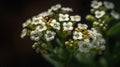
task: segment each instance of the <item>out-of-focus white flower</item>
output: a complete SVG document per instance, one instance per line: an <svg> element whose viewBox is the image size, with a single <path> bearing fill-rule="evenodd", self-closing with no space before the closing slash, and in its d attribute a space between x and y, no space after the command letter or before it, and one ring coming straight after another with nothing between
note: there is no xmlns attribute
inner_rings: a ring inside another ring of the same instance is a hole
<svg viewBox="0 0 120 67"><path fill-rule="evenodd" d="M60 30L60 23L58 22L54 19L53 19L50 24L54 29Z"/></svg>
<svg viewBox="0 0 120 67"><path fill-rule="evenodd" d="M95 0L93 1L92 2L91 7L95 9L100 8L98 7L102 6L102 2L99 2Z"/></svg>
<svg viewBox="0 0 120 67"><path fill-rule="evenodd" d="M87 29L88 26L85 24L78 23L78 28L81 29Z"/></svg>
<svg viewBox="0 0 120 67"><path fill-rule="evenodd" d="M45 37L46 41L50 41L54 39L56 33L52 31L46 31Z"/></svg>
<svg viewBox="0 0 120 67"><path fill-rule="evenodd" d="M104 1L104 6L108 9L113 9L115 6L112 2Z"/></svg>
<svg viewBox="0 0 120 67"><path fill-rule="evenodd" d="M22 25L23 28L28 26L32 21L29 19L24 23Z"/></svg>
<svg viewBox="0 0 120 67"><path fill-rule="evenodd" d="M52 14L52 12L46 12L48 11L44 12L43 12L38 15L39 16L44 17Z"/></svg>
<svg viewBox="0 0 120 67"><path fill-rule="evenodd" d="M41 16L38 17L36 16L32 18L32 24L35 24L36 25L40 23L41 22L42 22L43 17Z"/></svg>
<svg viewBox="0 0 120 67"><path fill-rule="evenodd" d="M40 37L38 36L31 36L31 38L30 36L31 40L38 41Z"/></svg>
<svg viewBox="0 0 120 67"><path fill-rule="evenodd" d="M59 14L59 21L68 21L69 19L69 15L67 14Z"/></svg>
<svg viewBox="0 0 120 67"><path fill-rule="evenodd" d="M42 33L36 30L32 31L30 33L31 37L30 35L31 40L38 41L42 35Z"/></svg>
<svg viewBox="0 0 120 67"><path fill-rule="evenodd" d="M64 11L68 11L72 12L73 11L72 8L64 7L60 9Z"/></svg>
<svg viewBox="0 0 120 67"><path fill-rule="evenodd" d="M73 21L81 21L81 17L78 15L74 15L76 16L70 16L72 22Z"/></svg>
<svg viewBox="0 0 120 67"><path fill-rule="evenodd" d="M95 16L96 18L100 18L104 16L105 15L105 11L97 11L99 10L95 11Z"/></svg>
<svg viewBox="0 0 120 67"><path fill-rule="evenodd" d="M50 14L53 14L52 10L53 11L55 11L61 8L61 4L58 4L54 6L53 5L50 9L49 8L47 12Z"/></svg>
<svg viewBox="0 0 120 67"><path fill-rule="evenodd" d="M45 22L39 22L39 24L36 28L36 31L37 29L40 33L41 32L45 30L47 30L47 28L45 24Z"/></svg>
<svg viewBox="0 0 120 67"><path fill-rule="evenodd" d="M104 46L105 42L105 40L102 36L102 34L98 33L96 29L92 28L93 29L89 30L89 34L91 39L92 48L102 49L103 50L101 46Z"/></svg>
<svg viewBox="0 0 120 67"><path fill-rule="evenodd" d="M88 53L89 52L91 48L90 49L91 44L89 39L84 39L86 40L80 41L78 43L80 53L81 52Z"/></svg>
<svg viewBox="0 0 120 67"><path fill-rule="evenodd" d="M116 19L120 19L120 14L113 10L113 12L112 10L110 14Z"/></svg>
<svg viewBox="0 0 120 67"><path fill-rule="evenodd" d="M56 4L56 5L51 7L51 9L55 11L59 9L60 7L61 9L61 4Z"/></svg>
<svg viewBox="0 0 120 67"><path fill-rule="evenodd" d="M82 38L82 33L77 31L74 31L73 34L73 39L75 40L79 39L80 41Z"/></svg>
<svg viewBox="0 0 120 67"><path fill-rule="evenodd" d="M101 45L100 48L101 50L105 50L106 49L105 45Z"/></svg>
<svg viewBox="0 0 120 67"><path fill-rule="evenodd" d="M73 23L71 22L64 22L63 25L63 31L66 31L73 30L73 25L72 27Z"/></svg>
<svg viewBox="0 0 120 67"><path fill-rule="evenodd" d="M23 29L21 34L21 38L24 38L25 37L27 33L27 29Z"/></svg>

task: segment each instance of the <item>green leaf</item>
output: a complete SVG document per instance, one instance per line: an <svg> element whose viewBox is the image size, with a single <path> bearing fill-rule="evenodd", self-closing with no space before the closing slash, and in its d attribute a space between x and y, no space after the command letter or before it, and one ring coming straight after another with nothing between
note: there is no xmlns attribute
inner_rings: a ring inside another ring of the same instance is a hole
<svg viewBox="0 0 120 67"><path fill-rule="evenodd" d="M118 23L116 24L110 28L107 32L107 35L112 36L114 36L118 34L119 32L120 34L120 23Z"/></svg>

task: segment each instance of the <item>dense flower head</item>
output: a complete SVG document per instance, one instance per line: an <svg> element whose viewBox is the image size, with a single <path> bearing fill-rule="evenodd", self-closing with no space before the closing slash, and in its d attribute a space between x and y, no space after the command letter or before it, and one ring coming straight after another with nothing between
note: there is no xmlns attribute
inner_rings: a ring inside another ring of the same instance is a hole
<svg viewBox="0 0 120 67"><path fill-rule="evenodd" d="M73 8L63 7L59 4L56 5L51 7L48 11L44 12L41 13L36 16L35 16L31 19L27 20L24 24L23 22L23 30L21 36L21 38L25 38L23 37L28 36L32 39L31 40L35 41L34 45L33 43L33 49L34 47L37 51L38 52L46 52L44 53L51 52L51 53L56 51L55 50L61 46L61 42L66 48L72 47L76 49L80 52L86 53L90 53L92 51L100 51L105 50L105 40L100 32L96 32L98 31L94 28L90 29L87 24L82 24L81 21L81 16L79 15L70 15L70 12L74 11L71 9ZM105 11L99 10L101 11L96 10L94 14L97 19L101 18L106 14ZM97 9L102 6L102 3L100 2L94 1L92 7L96 9ZM97 25L99 25L96 20L96 22L93 23ZM72 50L71 48L70 50ZM58 44L60 45L57 45Z"/></svg>

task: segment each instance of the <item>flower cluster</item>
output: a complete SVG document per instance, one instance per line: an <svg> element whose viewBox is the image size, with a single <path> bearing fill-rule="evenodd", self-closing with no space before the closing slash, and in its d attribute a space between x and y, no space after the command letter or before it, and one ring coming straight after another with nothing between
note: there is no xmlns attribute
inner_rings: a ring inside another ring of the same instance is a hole
<svg viewBox="0 0 120 67"><path fill-rule="evenodd" d="M69 47L77 48L78 46L79 51L82 52L86 53L90 53L90 51L94 51L92 50L97 51L105 50L105 44L104 46L105 42L105 41L103 37L102 38L102 34L98 33L96 29L95 31L95 28L91 28L91 30L87 29L88 26L85 24L83 24L79 23L77 29L76 27L74 32L73 30L73 39L69 39L71 40L65 42L65 45Z"/></svg>
<svg viewBox="0 0 120 67"><path fill-rule="evenodd" d="M32 17L34 18L27 20L24 24L23 22L23 27L24 29L22 31L21 38L25 38L23 37L28 36L32 39L31 40L35 41L34 45L33 43L33 48L38 52L50 53L55 52L56 48L61 48L63 47L68 48L74 48L80 52L86 53L90 53L92 51L96 51L94 52L105 50L105 40L102 35L101 33L97 32L98 31L94 28L91 28L91 30L89 30L87 25L85 24L80 23L81 19L81 16L77 15L71 15L68 13L74 11L70 8L62 7L60 6L62 5L58 4L54 6L53 6L45 12L38 14L39 15ZM96 18L100 18L100 17L104 16L105 12L103 11L95 11L96 17ZM103 4L100 3L99 6L94 7L94 3L92 6L93 7L96 9ZM62 47L59 45L56 44L59 44L62 43ZM102 14L102 15L99 14L103 13ZM78 25L77 27L75 26ZM69 49L72 50L74 49Z"/></svg>
<svg viewBox="0 0 120 67"><path fill-rule="evenodd" d="M92 21L93 25L93 27L100 31L100 32L107 29L108 23L112 20L114 19L119 20L120 18L120 14L115 11L114 9L115 5L111 2L106 1L102 2L102 1L93 0L91 4L92 9L91 10L91 15L89 15L85 18L88 20Z"/></svg>

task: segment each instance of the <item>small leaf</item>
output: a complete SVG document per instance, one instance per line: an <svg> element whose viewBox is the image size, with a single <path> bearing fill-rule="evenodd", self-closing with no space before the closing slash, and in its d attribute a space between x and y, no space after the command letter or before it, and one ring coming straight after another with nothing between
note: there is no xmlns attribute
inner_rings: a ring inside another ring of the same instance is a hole
<svg viewBox="0 0 120 67"><path fill-rule="evenodd" d="M107 35L111 36L118 35L116 34L120 33L120 23L118 23L116 24L110 28L107 32Z"/></svg>

